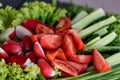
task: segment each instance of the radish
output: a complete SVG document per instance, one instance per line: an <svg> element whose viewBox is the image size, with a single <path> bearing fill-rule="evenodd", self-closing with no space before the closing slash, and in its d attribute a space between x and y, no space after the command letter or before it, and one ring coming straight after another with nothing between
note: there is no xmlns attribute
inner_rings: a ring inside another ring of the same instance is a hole
<svg viewBox="0 0 120 80"><path fill-rule="evenodd" d="M35 42L34 47L34 51L35 55L39 58L42 58L46 60L46 57L42 47L39 43L40 42Z"/></svg>
<svg viewBox="0 0 120 80"><path fill-rule="evenodd" d="M39 59L37 63L37 64L40 68L42 70L40 70L44 77L49 78L53 77L55 74L54 70L52 68L48 63L49 62L47 62L43 59Z"/></svg>
<svg viewBox="0 0 120 80"><path fill-rule="evenodd" d="M8 55L0 46L0 58L7 58L8 56Z"/></svg>
<svg viewBox="0 0 120 80"><path fill-rule="evenodd" d="M19 55L22 51L22 49L19 43L12 40L7 40L7 41L3 43L1 47L10 55Z"/></svg>
<svg viewBox="0 0 120 80"><path fill-rule="evenodd" d="M11 38L15 38L15 36L12 36L12 34L14 33L15 30L15 28L7 28L6 30L0 34L0 40L2 42L6 41L7 40L11 39ZM14 34L14 35L16 35ZM11 35L11 36L10 36Z"/></svg>
<svg viewBox="0 0 120 80"><path fill-rule="evenodd" d="M23 39L24 36L29 36L33 35L32 31L31 31L28 29L22 26L17 26L16 29L16 35L19 39Z"/></svg>

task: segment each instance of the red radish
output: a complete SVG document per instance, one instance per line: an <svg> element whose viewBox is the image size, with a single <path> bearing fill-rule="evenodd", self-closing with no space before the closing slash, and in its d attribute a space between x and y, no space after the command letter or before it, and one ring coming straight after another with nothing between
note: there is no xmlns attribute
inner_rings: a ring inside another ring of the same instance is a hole
<svg viewBox="0 0 120 80"><path fill-rule="evenodd" d="M1 47L0 49L0 58L7 58L8 56L8 55Z"/></svg>
<svg viewBox="0 0 120 80"><path fill-rule="evenodd" d="M12 40L7 40L7 41L3 43L1 47L7 52L5 53L8 53L10 55L19 55L21 53L22 49L19 43Z"/></svg>
<svg viewBox="0 0 120 80"><path fill-rule="evenodd" d="M9 38L13 40L14 38L15 40L16 34L16 30L14 28L14 30L9 36Z"/></svg>
<svg viewBox="0 0 120 80"><path fill-rule="evenodd" d="M16 56L11 56L5 59L5 60L7 64L10 63L14 63L14 61L17 65L18 64L23 68L27 65L24 65L27 59L27 57L18 55L14 55Z"/></svg>
<svg viewBox="0 0 120 80"><path fill-rule="evenodd" d="M34 61L33 63L28 57L27 59L23 65L23 66L28 67L32 65L34 65Z"/></svg>
<svg viewBox="0 0 120 80"><path fill-rule="evenodd" d="M34 34L28 29L22 26L17 26L16 29L16 35L19 39L23 39L24 36L30 36Z"/></svg>
<svg viewBox="0 0 120 80"><path fill-rule="evenodd" d="M105 72L111 70L112 67L110 65L106 60L105 58L104 60L104 58L99 52L96 48L92 51L93 60L93 64L94 68L97 72Z"/></svg>
<svg viewBox="0 0 120 80"><path fill-rule="evenodd" d="M28 36L24 36L24 38L23 38L21 43L22 47L22 49L24 52L33 51L33 46L34 46L33 42L32 42L30 37Z"/></svg>
<svg viewBox="0 0 120 80"><path fill-rule="evenodd" d="M46 57L44 51L39 42L35 42L34 47L34 52L37 57L40 58L46 59Z"/></svg>
<svg viewBox="0 0 120 80"><path fill-rule="evenodd" d="M62 41L62 37L59 35L49 35L51 34L42 36L40 42L42 47L46 48L47 49L55 49L61 46Z"/></svg>
<svg viewBox="0 0 120 80"><path fill-rule="evenodd" d="M37 64L40 68L40 70L44 77L49 78L53 77L55 74L54 70L52 68L48 63L49 62L47 62L43 59L39 59L37 63Z"/></svg>
<svg viewBox="0 0 120 80"><path fill-rule="evenodd" d="M28 19L24 20L22 24L23 26L28 28L34 31L35 31L35 27L39 24L43 24L41 21L33 19Z"/></svg>
<svg viewBox="0 0 120 80"><path fill-rule="evenodd" d="M86 64L90 63L92 59L92 55L88 55L80 54L76 55L78 54L75 55L67 56L67 59L71 61L78 62L79 63Z"/></svg>
<svg viewBox="0 0 120 80"><path fill-rule="evenodd" d="M83 73L87 70L88 66L88 64L82 64L75 62L71 61L67 61L67 63L68 63L72 66L77 70L79 74Z"/></svg>
<svg viewBox="0 0 120 80"><path fill-rule="evenodd" d="M37 58L34 53L35 52L29 52L25 53L25 56L29 58L30 58L31 61L35 63L36 63L37 59Z"/></svg>

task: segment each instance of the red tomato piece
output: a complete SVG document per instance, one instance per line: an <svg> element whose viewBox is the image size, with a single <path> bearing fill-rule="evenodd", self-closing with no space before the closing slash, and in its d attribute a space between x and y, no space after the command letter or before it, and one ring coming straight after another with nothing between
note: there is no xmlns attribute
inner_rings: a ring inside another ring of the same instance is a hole
<svg viewBox="0 0 120 80"><path fill-rule="evenodd" d="M99 52L97 49L95 49L92 51L93 61L93 65L96 71L99 72L103 72L111 70L111 66L110 65Z"/></svg>
<svg viewBox="0 0 120 80"><path fill-rule="evenodd" d="M40 42L42 46L43 47L47 49L55 49L59 47L60 46L61 46L62 41L62 37L59 35L49 35L51 34L42 36Z"/></svg>
<svg viewBox="0 0 120 80"><path fill-rule="evenodd" d="M65 61L59 60L60 59L55 59L52 63L53 66L58 68L60 70L66 73L71 75L72 76L77 76L78 74L78 73L74 67L73 67Z"/></svg>
<svg viewBox="0 0 120 80"><path fill-rule="evenodd" d="M61 18L61 19L58 23L56 27L56 31L59 32L63 32L61 31L68 30L69 29L71 25L71 21L70 18L66 17L65 17Z"/></svg>
<svg viewBox="0 0 120 80"><path fill-rule="evenodd" d="M64 52L62 48L58 48L57 53L58 53L56 57L58 59L65 61L67 60Z"/></svg>
<svg viewBox="0 0 120 80"><path fill-rule="evenodd" d="M22 24L23 26L32 30L33 31L35 31L35 27L39 24L43 24L41 21L33 19L27 19L23 21Z"/></svg>
<svg viewBox="0 0 120 80"><path fill-rule="evenodd" d="M44 34L38 34L30 36L32 42L34 43L38 41L39 42L42 36L46 35Z"/></svg>
<svg viewBox="0 0 120 80"><path fill-rule="evenodd" d="M66 56L69 56L77 54L76 53L76 49L71 37L72 36L66 35L65 34L63 41L63 45L62 43L63 49L64 51Z"/></svg>
<svg viewBox="0 0 120 80"><path fill-rule="evenodd" d="M84 42L83 42L78 33L78 31L74 30L68 30L68 32L72 37L75 44L77 50L84 50L85 46Z"/></svg>
<svg viewBox="0 0 120 80"><path fill-rule="evenodd" d="M68 58L67 59L71 61L78 62L78 63L87 64L91 62L92 58L92 56L90 55L78 54L80 55L74 55L68 56Z"/></svg>
<svg viewBox="0 0 120 80"><path fill-rule="evenodd" d="M47 51L46 56L49 62L52 62L58 54L56 50L50 50L52 51Z"/></svg>
<svg viewBox="0 0 120 80"><path fill-rule="evenodd" d="M67 63L68 63L72 66L77 70L79 74L83 73L87 70L88 66L88 64L82 64L75 62L71 61L67 61Z"/></svg>
<svg viewBox="0 0 120 80"><path fill-rule="evenodd" d="M38 34L54 34L54 31L48 27L43 24L39 24L36 26L35 33Z"/></svg>

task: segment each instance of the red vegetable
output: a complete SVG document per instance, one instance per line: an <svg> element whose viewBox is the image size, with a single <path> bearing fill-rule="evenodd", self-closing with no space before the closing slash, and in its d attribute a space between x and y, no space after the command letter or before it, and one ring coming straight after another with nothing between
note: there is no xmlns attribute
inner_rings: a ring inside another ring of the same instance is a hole
<svg viewBox="0 0 120 80"><path fill-rule="evenodd" d="M61 18L61 19L58 23L56 27L56 31L59 32L61 32L69 29L71 25L71 21L70 18L66 17L65 17Z"/></svg>
<svg viewBox="0 0 120 80"><path fill-rule="evenodd" d="M93 61L93 65L96 71L99 72L103 72L111 70L111 67L109 63L108 65L108 63L104 58L99 52L97 49L95 49L92 51Z"/></svg>
<svg viewBox="0 0 120 80"><path fill-rule="evenodd" d="M1 47L0 49L0 58L7 58L8 56L8 55Z"/></svg>

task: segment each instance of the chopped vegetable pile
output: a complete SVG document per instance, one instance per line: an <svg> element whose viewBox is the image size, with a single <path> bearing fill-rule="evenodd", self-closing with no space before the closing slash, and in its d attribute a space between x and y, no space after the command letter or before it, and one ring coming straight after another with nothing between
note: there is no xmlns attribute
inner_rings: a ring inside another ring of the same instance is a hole
<svg viewBox="0 0 120 80"><path fill-rule="evenodd" d="M22 6L20 10L13 9L12 7L8 6L4 9L0 8L0 44L1 42L0 49L0 80L44 80L48 79L53 80L74 80L72 79L79 80L77 79L86 80L108 80L110 79L119 80L120 70L119 72L120 66L120 39L119 24L120 26L119 14L108 14L101 8L95 10L87 7L83 7L77 6L73 4L70 7L64 8L57 7L56 0L53 0L52 4L44 2L34 1L36 2L27 2Z"/></svg>

